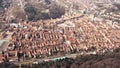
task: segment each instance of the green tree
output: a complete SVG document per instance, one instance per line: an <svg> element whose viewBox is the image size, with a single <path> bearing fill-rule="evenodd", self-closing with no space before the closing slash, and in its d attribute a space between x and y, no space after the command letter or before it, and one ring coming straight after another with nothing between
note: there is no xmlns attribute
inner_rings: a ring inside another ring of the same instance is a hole
<svg viewBox="0 0 120 68"><path fill-rule="evenodd" d="M61 6L56 4L52 4L49 9L50 11L50 16L51 18L55 18L62 17L60 16L65 14L65 8Z"/></svg>

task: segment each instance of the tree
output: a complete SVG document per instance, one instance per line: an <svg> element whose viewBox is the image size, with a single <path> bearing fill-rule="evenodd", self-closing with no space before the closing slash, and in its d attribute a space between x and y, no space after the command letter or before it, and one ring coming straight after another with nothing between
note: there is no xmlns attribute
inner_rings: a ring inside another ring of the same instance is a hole
<svg viewBox="0 0 120 68"><path fill-rule="evenodd" d="M26 20L26 15L24 10L20 9L20 7L17 8L17 7L13 9L13 13L14 17L20 20Z"/></svg>
<svg viewBox="0 0 120 68"><path fill-rule="evenodd" d="M24 7L26 8L24 9L26 14L28 18L27 19L31 21L37 20L34 18L38 18L35 16L37 15L37 11L35 7L31 6L26 6L28 7Z"/></svg>
<svg viewBox="0 0 120 68"><path fill-rule="evenodd" d="M50 17L56 19L54 18L62 17L60 16L65 14L65 8L62 6L56 4L52 4L49 9L50 11Z"/></svg>
<svg viewBox="0 0 120 68"><path fill-rule="evenodd" d="M0 5L3 1L4 0L0 0Z"/></svg>

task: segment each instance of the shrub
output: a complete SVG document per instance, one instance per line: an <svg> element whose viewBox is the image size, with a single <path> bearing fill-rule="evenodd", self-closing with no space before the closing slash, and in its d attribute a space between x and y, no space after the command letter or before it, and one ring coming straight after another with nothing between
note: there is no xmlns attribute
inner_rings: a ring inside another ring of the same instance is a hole
<svg viewBox="0 0 120 68"><path fill-rule="evenodd" d="M56 4L52 4L49 9L50 11L50 17L56 19L54 18L62 17L60 16L65 14L65 8L62 6Z"/></svg>
<svg viewBox="0 0 120 68"><path fill-rule="evenodd" d="M26 8L24 9L27 16L27 18L29 21L33 21L37 19L34 18L36 18L37 12L36 8L32 6L26 6L28 7L24 7Z"/></svg>

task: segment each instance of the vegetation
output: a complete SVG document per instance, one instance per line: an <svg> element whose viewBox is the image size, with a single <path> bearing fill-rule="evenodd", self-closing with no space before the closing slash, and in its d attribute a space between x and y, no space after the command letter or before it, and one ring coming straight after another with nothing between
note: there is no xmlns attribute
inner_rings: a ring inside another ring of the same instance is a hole
<svg viewBox="0 0 120 68"><path fill-rule="evenodd" d="M49 0L45 0L45 2L36 2L38 1L32 2L32 0L28 2L23 6L25 7L21 8L19 5L18 7L16 3L16 6L13 7L13 14L16 18L24 20L33 21L37 21L41 19L43 19L44 20L54 18L52 19L58 18L65 14L65 7L64 7L61 5L57 4L54 2L51 3Z"/></svg>
<svg viewBox="0 0 120 68"><path fill-rule="evenodd" d="M96 68L96 66L94 67L94 64L101 62L103 63L99 63L101 64L105 64L103 62L105 62L105 60L106 60L106 63L109 61L107 60L106 59L112 58L116 59L116 61L114 60L117 64L117 60L119 60L120 60L119 55L120 57L120 54L118 54L119 52L118 53L119 48L117 49L112 53L113 54L109 53L99 55L95 55L91 54L92 55L79 56L74 59L70 58L58 59L53 61L45 62L41 62L36 64L32 63L25 64L21 64L21 68L75 68L73 67L78 68L86 68L86 65L87 66L90 66L90 67L87 67L88 68L92 67L91 68L95 67L93 68ZM10 63L7 63L8 67L18 68L20 66L14 65L10 65ZM117 52L115 51L117 50ZM112 60L114 59L110 59ZM2 65L1 63L0 65Z"/></svg>
<svg viewBox="0 0 120 68"><path fill-rule="evenodd" d="M60 16L65 14L65 8L62 6L56 4L52 4L50 8L49 7L50 13L50 17L52 18L56 18L60 17Z"/></svg>
<svg viewBox="0 0 120 68"><path fill-rule="evenodd" d="M32 6L28 6L24 8L26 9L25 10L27 17L28 15L27 19L28 17L28 20L32 21L38 19L36 18L37 14L37 10Z"/></svg>

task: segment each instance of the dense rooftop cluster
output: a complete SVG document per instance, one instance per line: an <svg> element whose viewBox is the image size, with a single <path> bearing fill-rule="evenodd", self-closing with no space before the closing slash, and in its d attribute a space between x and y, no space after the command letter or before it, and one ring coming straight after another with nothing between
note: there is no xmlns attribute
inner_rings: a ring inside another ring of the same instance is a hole
<svg viewBox="0 0 120 68"><path fill-rule="evenodd" d="M63 55L73 53L83 53L94 52L94 54L99 53L103 53L107 51L112 51L118 47L120 46L120 40L119 36L120 32L117 28L117 27L110 25L107 21L99 22L89 20L87 17L81 17L83 18L75 19L69 19L64 22L59 23L55 22L57 20L49 21L50 20L44 21L33 22L31 23L23 22L23 23L18 25L20 26L16 28L11 27L9 30L13 32L11 36L12 38L8 45L8 56L12 58L12 57L16 56L17 58L17 52L22 52L26 58L41 58L51 56ZM67 25L65 26L58 26L61 24ZM75 26L70 26L71 24ZM5 35L4 33L3 35ZM48 23L49 22L51 23Z"/></svg>
<svg viewBox="0 0 120 68"><path fill-rule="evenodd" d="M111 4L105 4L106 5L105 7L101 7L101 2L99 6L99 4L96 6L88 4L95 7L90 8L89 9L87 3L83 8L85 9L81 9L80 12L73 12L76 10L71 10L60 18L53 19L41 20L35 22L31 21L21 21L12 23L8 22L3 24L6 25L1 27L8 28L0 32L0 61L11 61L16 62L17 60L19 61L21 60L26 61L33 60L31 61L38 60L38 61L41 59L46 60L45 58L51 57L66 56L74 54L77 55L81 55L98 54L102 54L108 52L113 52L115 49L120 47L120 25L119 20L120 14L118 9L111 9L114 7L117 8ZM72 6L68 6L73 8L75 7L73 4ZM111 5L113 7L111 8L109 8L107 7ZM11 9L8 9L9 12L7 13L11 12ZM112 12L112 10L115 10L115 12ZM81 2L83 5L85 2L84 3ZM69 56L72 57L73 59L73 56ZM3 21L6 22L6 20ZM15 0L17 1L19 0ZM1 41L2 39L2 43Z"/></svg>

